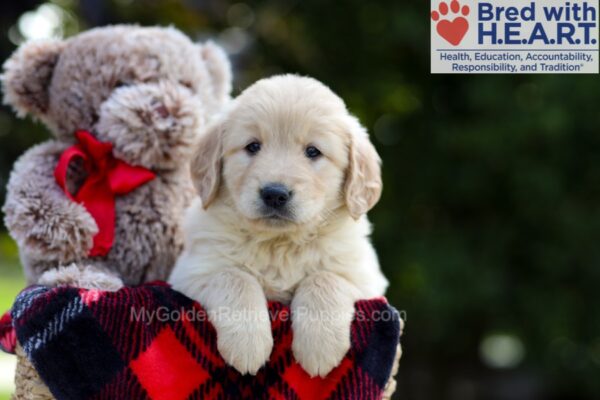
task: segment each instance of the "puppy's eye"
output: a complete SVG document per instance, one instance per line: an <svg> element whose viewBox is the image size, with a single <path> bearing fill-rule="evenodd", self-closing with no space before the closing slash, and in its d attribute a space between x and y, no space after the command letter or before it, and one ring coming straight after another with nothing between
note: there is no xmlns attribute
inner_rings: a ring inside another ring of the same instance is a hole
<svg viewBox="0 0 600 400"><path fill-rule="evenodd" d="M311 159L315 159L322 155L321 151L317 148L313 146L308 146L305 150L305 156Z"/></svg>
<svg viewBox="0 0 600 400"><path fill-rule="evenodd" d="M261 148L261 144L260 143L255 141L245 146L245 149L249 155L254 155L259 152Z"/></svg>

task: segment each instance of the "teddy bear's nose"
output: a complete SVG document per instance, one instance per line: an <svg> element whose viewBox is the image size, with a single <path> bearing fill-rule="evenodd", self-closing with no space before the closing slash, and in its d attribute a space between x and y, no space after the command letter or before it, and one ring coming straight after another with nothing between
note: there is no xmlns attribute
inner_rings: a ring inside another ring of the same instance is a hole
<svg viewBox="0 0 600 400"><path fill-rule="evenodd" d="M169 115L170 114L168 109L165 105L161 104L160 104L155 107L155 109L156 113L162 118L167 118Z"/></svg>

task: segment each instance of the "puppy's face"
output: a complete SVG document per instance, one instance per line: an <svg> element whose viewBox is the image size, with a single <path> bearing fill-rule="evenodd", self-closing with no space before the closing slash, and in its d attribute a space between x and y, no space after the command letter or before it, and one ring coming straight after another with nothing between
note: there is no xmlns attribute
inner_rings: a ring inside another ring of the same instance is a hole
<svg viewBox="0 0 600 400"><path fill-rule="evenodd" d="M345 205L354 218L365 212L379 199L381 184L379 173L379 159L360 124L347 113L344 103L325 86L312 79L292 76L282 76L259 81L239 96L230 110L205 136L191 169L205 208L215 200L225 199L239 216L258 228L283 229L323 222L334 211Z"/></svg>

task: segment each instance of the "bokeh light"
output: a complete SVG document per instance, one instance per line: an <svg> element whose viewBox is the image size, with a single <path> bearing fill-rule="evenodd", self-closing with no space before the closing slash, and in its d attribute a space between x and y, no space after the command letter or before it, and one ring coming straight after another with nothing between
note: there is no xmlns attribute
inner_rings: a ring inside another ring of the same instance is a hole
<svg viewBox="0 0 600 400"><path fill-rule="evenodd" d="M24 13L18 20L18 27L21 34L25 40L33 39L62 38L64 33L62 28L63 26L64 12L60 7L54 4L47 3L39 6L36 10Z"/></svg>
<svg viewBox="0 0 600 400"><path fill-rule="evenodd" d="M510 334L503 334L497 333L495 334L490 334L483 339L480 345L480 356L485 364L492 368L513 368L519 365L525 356L525 351L523 343L517 336Z"/></svg>
<svg viewBox="0 0 600 400"><path fill-rule="evenodd" d="M14 373L16 366L16 357L5 354L0 353L0 393L6 392L11 393L14 389Z"/></svg>

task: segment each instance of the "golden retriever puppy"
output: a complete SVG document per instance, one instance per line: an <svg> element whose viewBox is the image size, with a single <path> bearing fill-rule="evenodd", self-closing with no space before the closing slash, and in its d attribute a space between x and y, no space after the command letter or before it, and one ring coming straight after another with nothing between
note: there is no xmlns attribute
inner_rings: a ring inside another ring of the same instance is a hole
<svg viewBox="0 0 600 400"><path fill-rule="evenodd" d="M172 286L205 306L218 334L218 349L226 361L242 373L254 374L269 358L273 344L266 300L291 302L294 357L311 376L325 376L339 363L350 347L350 327L356 300L384 295L388 283L380 270L376 254L369 240L370 226L365 214L378 201L381 192L380 159L359 121L349 114L343 101L328 88L314 79L285 74L259 81L243 92L205 134L192 163L192 176L200 197L189 209L184 222L185 246L170 279Z"/></svg>

